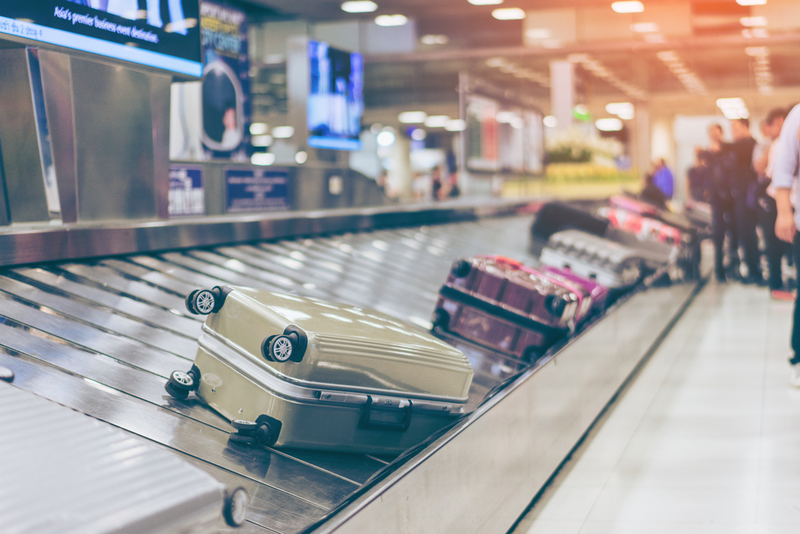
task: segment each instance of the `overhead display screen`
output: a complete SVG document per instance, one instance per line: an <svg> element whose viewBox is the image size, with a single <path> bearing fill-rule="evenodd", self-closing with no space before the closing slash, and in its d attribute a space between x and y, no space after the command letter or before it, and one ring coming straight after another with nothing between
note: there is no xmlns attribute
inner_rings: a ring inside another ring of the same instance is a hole
<svg viewBox="0 0 800 534"><path fill-rule="evenodd" d="M307 119L309 134L307 145L318 148L349 150L360 150L360 122L364 107L363 98L363 59L361 54L347 52L330 47L327 43L310 41L308 47L310 70L310 87L307 110Z"/></svg>
<svg viewBox="0 0 800 534"><path fill-rule="evenodd" d="M2 0L0 4L0 36L14 40L47 44L97 55L189 76L200 77L204 73L201 58L198 0Z"/></svg>

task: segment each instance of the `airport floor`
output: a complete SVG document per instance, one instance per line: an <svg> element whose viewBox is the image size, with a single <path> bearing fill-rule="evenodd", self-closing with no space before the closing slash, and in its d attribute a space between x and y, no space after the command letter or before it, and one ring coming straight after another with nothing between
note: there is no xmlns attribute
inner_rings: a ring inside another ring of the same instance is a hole
<svg viewBox="0 0 800 534"><path fill-rule="evenodd" d="M800 390L789 387L788 343L793 303L771 300L765 288L711 282L705 287L619 399L609 409L512 532L518 534L784 534L800 532Z"/></svg>

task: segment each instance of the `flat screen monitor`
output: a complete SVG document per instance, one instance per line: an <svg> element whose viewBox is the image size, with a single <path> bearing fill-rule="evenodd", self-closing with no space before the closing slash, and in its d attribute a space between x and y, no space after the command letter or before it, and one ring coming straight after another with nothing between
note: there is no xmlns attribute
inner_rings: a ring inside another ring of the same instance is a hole
<svg viewBox="0 0 800 534"><path fill-rule="evenodd" d="M203 69L201 60L199 0L1 0L0 5L0 37L29 44L41 44L79 51L192 77L202 77Z"/></svg>
<svg viewBox="0 0 800 534"><path fill-rule="evenodd" d="M500 162L497 115L500 109L498 102L491 99L475 95L467 95L466 112L466 164L468 169L475 171L487 171L491 172L500 170Z"/></svg>
<svg viewBox="0 0 800 534"><path fill-rule="evenodd" d="M363 59L361 54L348 52L336 49L323 42L309 41L308 50L310 66L310 87L307 106L308 145L312 147L345 150L360 150L359 138L361 117L364 109L363 96Z"/></svg>

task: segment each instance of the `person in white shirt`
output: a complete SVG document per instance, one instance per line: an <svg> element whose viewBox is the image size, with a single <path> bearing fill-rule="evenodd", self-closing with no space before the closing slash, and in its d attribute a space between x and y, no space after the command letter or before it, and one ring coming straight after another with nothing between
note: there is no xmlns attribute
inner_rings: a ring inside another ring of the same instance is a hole
<svg viewBox="0 0 800 534"><path fill-rule="evenodd" d="M796 265L800 264L800 236L797 231L800 226L800 213L793 210L791 198L792 189L800 160L800 105L796 105L791 109L784 122L775 150L772 174L772 184L775 189L775 198L777 209L777 216L775 226L775 233L778 238L792 245ZM790 384L796 387L800 387L800 308L796 297L795 302L791 341L792 354L789 361L791 368Z"/></svg>

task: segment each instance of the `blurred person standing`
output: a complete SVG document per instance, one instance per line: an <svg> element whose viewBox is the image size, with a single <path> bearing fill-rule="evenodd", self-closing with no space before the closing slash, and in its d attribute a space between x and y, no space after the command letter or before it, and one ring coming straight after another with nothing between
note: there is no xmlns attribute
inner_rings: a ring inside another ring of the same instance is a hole
<svg viewBox="0 0 800 534"><path fill-rule="evenodd" d="M760 260L756 230L756 213L754 207L748 206L747 199L748 192L757 181L757 177L752 165L753 153L756 143L750 133L748 119L740 118L731 121L733 141L729 146L724 157L729 174L738 241L744 250L744 259L748 269L748 276L743 279L743 283L755 283L760 285L765 283L760 266Z"/></svg>
<svg viewBox="0 0 800 534"><path fill-rule="evenodd" d="M730 244L728 250L730 256L729 263L734 270L738 270L738 242L728 173L725 166L724 155L726 145L723 141L723 130L719 124L712 124L708 130L710 144L706 154L709 171L707 175L708 179L706 186L705 196L711 207L712 215L712 239L715 250L715 275L718 282L726 281L725 264L725 243L726 235L730 236Z"/></svg>
<svg viewBox="0 0 800 534"><path fill-rule="evenodd" d="M783 288L782 268L781 263L788 247L775 235L775 224L777 217L777 209L774 188L771 183L777 144L787 112L785 108L775 108L769 112L764 122L763 132L768 140L760 151L758 146L753 155L753 167L758 175L758 182L752 195L755 201L759 226L761 227L765 242L769 273L768 278L768 284L772 297L779 300L794 300L794 295Z"/></svg>
<svg viewBox="0 0 800 534"><path fill-rule="evenodd" d="M665 199L671 199L674 191L674 178L672 173L668 167L665 160L663 158L655 162L653 174L653 183L664 195Z"/></svg>
<svg viewBox="0 0 800 534"><path fill-rule="evenodd" d="M775 198L777 209L775 232L778 238L792 245L796 266L800 256L800 237L796 229L800 226L800 212L795 212L792 205L791 193L800 159L800 105L795 105L787 115L778 139L772 167L772 180L775 191ZM800 307L795 297L791 344L792 352L789 361L791 367L790 384L796 387L800 387Z"/></svg>
<svg viewBox="0 0 800 534"><path fill-rule="evenodd" d="M709 174L708 153L700 147L696 147L695 152L695 165L688 170L686 182L686 188L689 198L696 201L705 201L704 191L710 179Z"/></svg>

